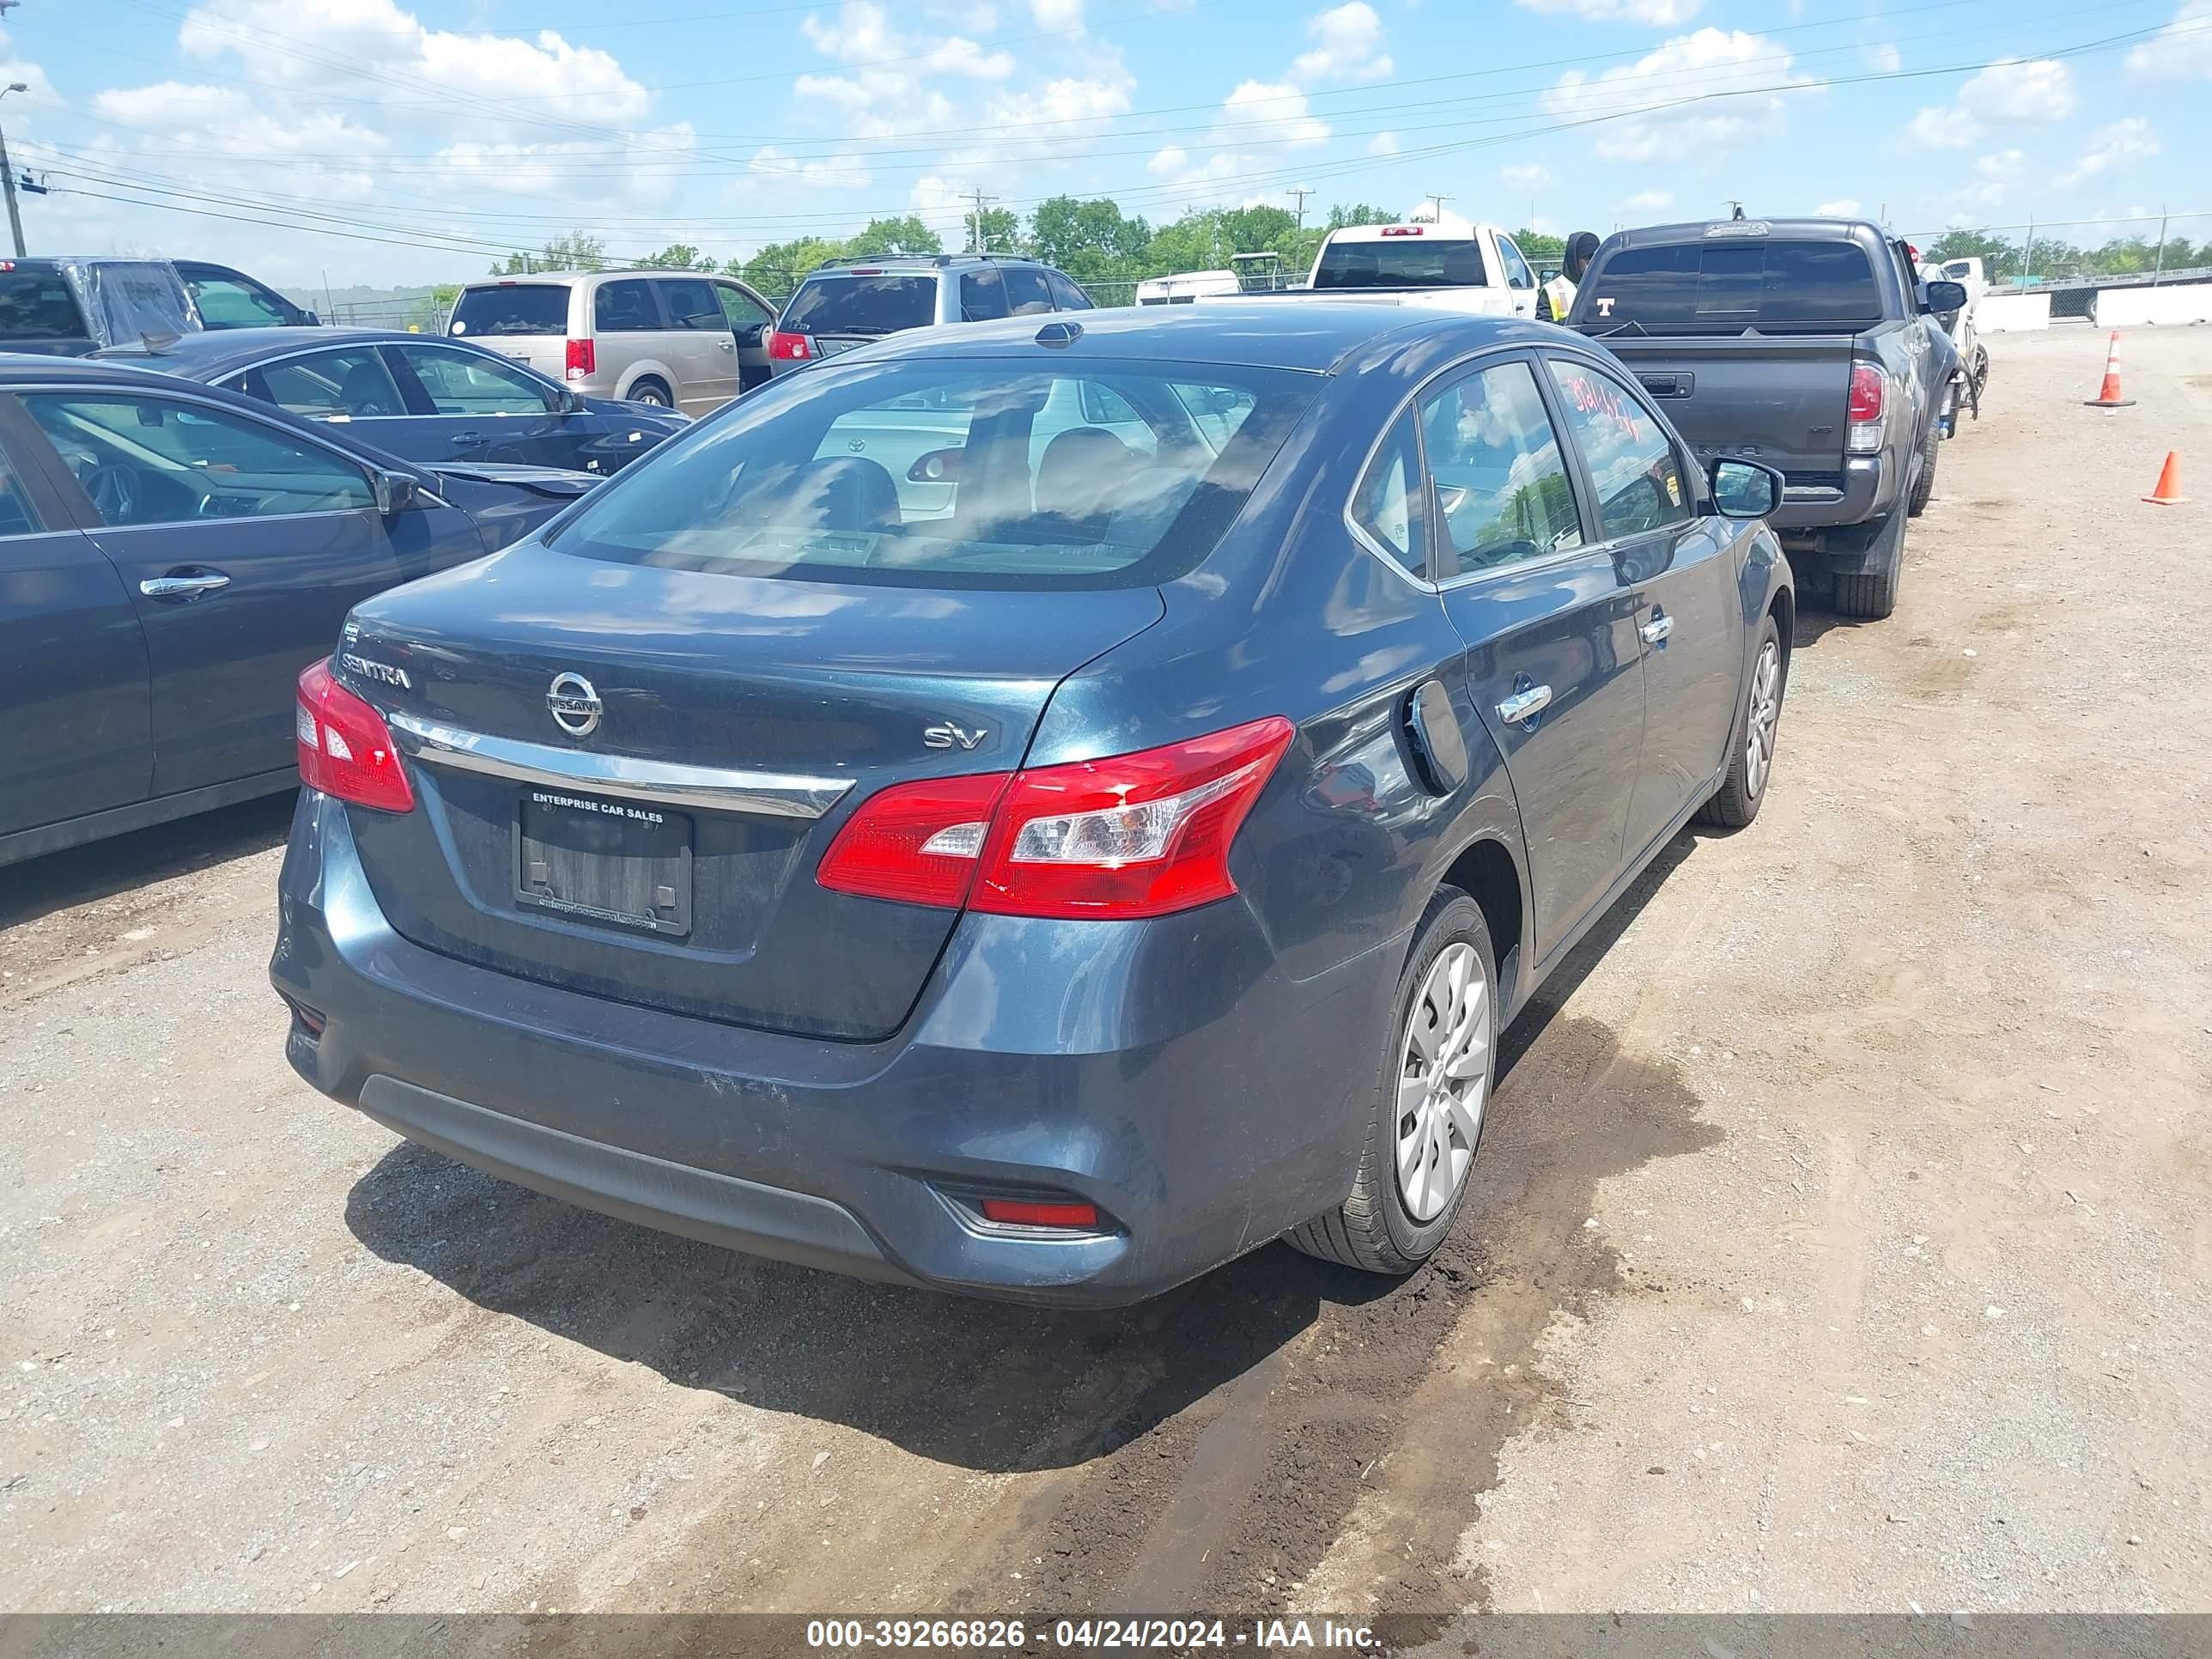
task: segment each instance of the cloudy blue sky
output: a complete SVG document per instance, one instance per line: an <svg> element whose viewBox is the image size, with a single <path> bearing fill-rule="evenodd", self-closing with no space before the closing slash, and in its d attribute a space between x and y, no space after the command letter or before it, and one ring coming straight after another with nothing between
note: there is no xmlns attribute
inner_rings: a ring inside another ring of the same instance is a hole
<svg viewBox="0 0 2212 1659"><path fill-rule="evenodd" d="M2136 216L2212 211L2212 0L1918 0L1877 6L1863 0L1352 0L1335 5L1267 0L21 0L0 33L0 81L27 83L0 104L10 150L52 189L24 205L33 251L146 250L227 258L284 283L422 281L476 275L493 252L581 226L625 253L687 240L723 258L806 232L841 234L872 215L917 211L949 228L974 190L1018 210L1055 192L1104 193L1158 221L1206 203L1370 201L1398 210L1435 191L1466 215L1559 230L1716 214L1733 198L1757 213L1885 211L1899 229L2099 221L2060 234L2099 241ZM2198 241L2212 234L2209 216L2174 225Z"/></svg>

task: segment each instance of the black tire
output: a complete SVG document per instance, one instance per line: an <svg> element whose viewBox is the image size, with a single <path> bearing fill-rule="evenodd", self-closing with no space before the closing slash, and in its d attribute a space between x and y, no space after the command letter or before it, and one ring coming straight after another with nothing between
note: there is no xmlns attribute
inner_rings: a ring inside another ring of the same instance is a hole
<svg viewBox="0 0 2212 1659"><path fill-rule="evenodd" d="M625 395L626 400L667 408L673 408L672 394L667 386L656 377L645 377L632 385Z"/></svg>
<svg viewBox="0 0 2212 1659"><path fill-rule="evenodd" d="M1700 824L1732 830L1746 827L1757 817L1771 775L1782 703L1786 689L1790 653L1771 612L1763 621L1753 647L1752 670L1731 734L1732 749L1728 770L1721 788L1696 815ZM1749 744L1754 728L1765 732L1765 764L1754 767ZM1765 685L1768 651L1773 653L1771 687Z"/></svg>
<svg viewBox="0 0 2212 1659"><path fill-rule="evenodd" d="M1285 1233L1285 1241L1308 1255L1369 1272L1400 1276L1413 1273L1443 1243L1464 1205L1494 1080L1498 1028L1496 956L1483 914L1472 898L1456 888L1445 887L1431 902L1404 969L1367 1121L1365 1139L1351 1194L1340 1206ZM1425 1222L1416 1218L1402 1191L1396 1157L1400 1125L1399 1085L1407 1077L1407 1048L1428 975L1446 951L1457 945L1471 946L1482 975L1485 1049L1480 1111L1465 1169L1447 1202Z"/></svg>
<svg viewBox="0 0 2212 1659"><path fill-rule="evenodd" d="M1893 613L1901 580L1907 514L1895 510L1875 538L1869 553L1878 556L1877 568L1864 573L1835 573L1832 576L1832 605L1838 615L1861 619L1883 619Z"/></svg>
<svg viewBox="0 0 2212 1659"><path fill-rule="evenodd" d="M1907 504L1908 516L1917 518L1923 513L1932 495L1941 438L1938 423L1931 422L1929 431L1921 447L1919 471L1911 489Z"/></svg>

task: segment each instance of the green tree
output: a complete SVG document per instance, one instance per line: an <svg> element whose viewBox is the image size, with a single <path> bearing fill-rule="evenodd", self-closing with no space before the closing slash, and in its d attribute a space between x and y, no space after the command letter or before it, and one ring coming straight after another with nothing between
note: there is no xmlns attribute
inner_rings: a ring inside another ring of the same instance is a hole
<svg viewBox="0 0 2212 1659"><path fill-rule="evenodd" d="M943 252L941 239L916 216L909 215L899 217L872 219L860 233L844 246L848 257L924 254L932 255Z"/></svg>
<svg viewBox="0 0 2212 1659"><path fill-rule="evenodd" d="M1020 252L1025 251L1021 234L1019 218L1012 210L987 208L981 215L980 251L1000 252ZM972 234L975 226L975 216L970 215L967 228Z"/></svg>
<svg viewBox="0 0 2212 1659"><path fill-rule="evenodd" d="M1530 264L1545 264L1558 263L1564 257L1565 238L1524 228L1513 233L1513 240Z"/></svg>
<svg viewBox="0 0 2212 1659"><path fill-rule="evenodd" d="M436 284L417 307L410 321L426 331L441 331L462 289L462 285L458 283Z"/></svg>
<svg viewBox="0 0 2212 1659"><path fill-rule="evenodd" d="M512 252L503 264L495 263L489 270L491 275L513 275L550 270L597 270L605 267L606 249L605 242L578 229L549 241L538 253Z"/></svg>
<svg viewBox="0 0 2212 1659"><path fill-rule="evenodd" d="M1361 203L1346 205L1342 204L1332 206L1323 229L1327 230L1396 222L1396 215L1369 204Z"/></svg>
<svg viewBox="0 0 2212 1659"><path fill-rule="evenodd" d="M641 268L711 271L718 268L716 260L702 254L699 249L690 245L672 243L658 253L638 259L635 263Z"/></svg>
<svg viewBox="0 0 2212 1659"><path fill-rule="evenodd" d="M1031 215L1030 245L1036 258L1065 271L1080 283L1133 281L1139 273L1152 233L1144 218L1125 218L1116 203L1108 198L1085 200L1062 194L1041 202Z"/></svg>
<svg viewBox="0 0 2212 1659"><path fill-rule="evenodd" d="M740 278L765 295L780 298L791 293L803 276L829 259L846 257L846 244L816 237L803 237L787 243L765 246L747 260L732 259L726 268L728 274Z"/></svg>

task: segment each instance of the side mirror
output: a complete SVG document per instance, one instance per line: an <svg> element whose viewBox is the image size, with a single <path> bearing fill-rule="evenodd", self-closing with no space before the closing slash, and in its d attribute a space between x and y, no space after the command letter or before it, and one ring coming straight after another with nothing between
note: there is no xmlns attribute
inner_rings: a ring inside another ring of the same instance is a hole
<svg viewBox="0 0 2212 1659"><path fill-rule="evenodd" d="M1765 518L1778 508L1784 500L1784 477L1778 470L1753 461L1720 457L1711 464L1709 477L1716 510L1723 517L1747 520Z"/></svg>
<svg viewBox="0 0 2212 1659"><path fill-rule="evenodd" d="M763 345L769 325L765 323L757 323L736 331L736 337L739 345L748 348L756 348Z"/></svg>
<svg viewBox="0 0 2212 1659"><path fill-rule="evenodd" d="M1964 309L1967 302L1967 294L1963 283L1948 280L1931 281L1925 285L1926 303L1929 312L1938 313L1955 313Z"/></svg>
<svg viewBox="0 0 2212 1659"><path fill-rule="evenodd" d="M305 325L320 326L320 319L318 313L313 310L309 310L305 313Z"/></svg>
<svg viewBox="0 0 2212 1659"><path fill-rule="evenodd" d="M559 399L556 408L556 412L566 414L582 412L586 406L583 396L571 388L562 386L559 390Z"/></svg>
<svg viewBox="0 0 2212 1659"><path fill-rule="evenodd" d="M906 475L908 481L934 483L956 483L959 479L963 453L961 448L942 448L924 453L911 465Z"/></svg>
<svg viewBox="0 0 2212 1659"><path fill-rule="evenodd" d="M410 507L415 501L417 492L417 480L410 475L379 469L370 474L376 509L380 516L388 518Z"/></svg>

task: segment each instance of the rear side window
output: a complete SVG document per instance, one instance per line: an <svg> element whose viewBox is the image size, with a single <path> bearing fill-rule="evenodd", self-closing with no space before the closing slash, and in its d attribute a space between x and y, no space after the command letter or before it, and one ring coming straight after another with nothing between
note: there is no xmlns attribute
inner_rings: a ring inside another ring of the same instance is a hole
<svg viewBox="0 0 2212 1659"><path fill-rule="evenodd" d="M1054 308L1042 272L1035 267L1007 266L1004 273L1010 313L1018 316L1048 313Z"/></svg>
<svg viewBox="0 0 2212 1659"><path fill-rule="evenodd" d="M1536 286L1536 279L1517 247L1510 239L1501 236L1498 240L1498 249L1506 273L1508 286L1516 289L1529 289Z"/></svg>
<svg viewBox="0 0 2212 1659"><path fill-rule="evenodd" d="M1001 319L1008 315L1004 282L1000 270L988 267L964 272L959 279L963 321L977 321Z"/></svg>
<svg viewBox="0 0 2212 1659"><path fill-rule="evenodd" d="M292 412L314 418L370 418L399 416L407 413L404 399L376 347L359 346L290 359L265 366L261 377L270 399Z"/></svg>
<svg viewBox="0 0 2212 1659"><path fill-rule="evenodd" d="M804 395L748 400L664 446L591 498L553 540L562 551L604 560L738 574L885 586L1000 589L1100 588L1152 584L1181 574L1204 559L1242 511L1260 477L1316 392L1319 378L1285 370L1103 361L1063 369L996 362L901 361L809 371ZM1189 410L1218 406L1250 399L1231 438L1217 449Z"/></svg>
<svg viewBox="0 0 2212 1659"><path fill-rule="evenodd" d="M656 331L665 327L653 290L653 284L645 279L629 279L603 283L594 293L593 319L595 333Z"/></svg>
<svg viewBox="0 0 2212 1659"><path fill-rule="evenodd" d="M1058 307L1062 310L1084 310L1094 308L1093 302L1084 290L1070 278L1056 270L1047 270L1044 274L1048 286Z"/></svg>
<svg viewBox="0 0 2212 1659"><path fill-rule="evenodd" d="M1409 410L1395 422L1356 488L1351 510L1353 521L1400 566L1412 574L1426 579L1428 573L1420 453L1413 419Z"/></svg>
<svg viewBox="0 0 2212 1659"><path fill-rule="evenodd" d="M1454 567L1444 574L1467 574L1539 558L1579 545L1583 539L1578 512L1561 449L1529 363L1514 361L1473 374L1420 401L1424 446L1440 529L1454 556Z"/></svg>
<svg viewBox="0 0 2212 1659"><path fill-rule="evenodd" d="M0 275L0 338L19 339L86 338L87 330L74 293L66 280L58 273L16 272Z"/></svg>
<svg viewBox="0 0 2212 1659"><path fill-rule="evenodd" d="M804 282L784 313L780 326L788 331L878 335L934 323L938 279L933 273L915 275L879 273L817 276Z"/></svg>
<svg viewBox="0 0 2212 1659"><path fill-rule="evenodd" d="M1619 327L1632 321L1651 332L1869 324L1882 318L1881 295L1872 266L1860 246L1846 241L1796 241L1738 239L1621 249L1592 272L1583 287L1589 298L1583 320L1593 328Z"/></svg>
<svg viewBox="0 0 2212 1659"><path fill-rule="evenodd" d="M1331 242L1322 252L1311 283L1314 288L1485 286L1486 282L1480 247L1473 240L1431 237L1425 234L1370 240Z"/></svg>
<svg viewBox="0 0 2212 1659"><path fill-rule="evenodd" d="M465 289L458 300L448 328L449 334L473 336L531 335L567 335L570 289L561 284L500 284Z"/></svg>
<svg viewBox="0 0 2212 1659"><path fill-rule="evenodd" d="M745 292L726 283L716 283L714 287L715 293L728 324L733 331L738 331L772 321L771 314Z"/></svg>
<svg viewBox="0 0 2212 1659"><path fill-rule="evenodd" d="M13 467L3 456L0 456L0 537L36 533L41 526L35 512L17 479Z"/></svg>

